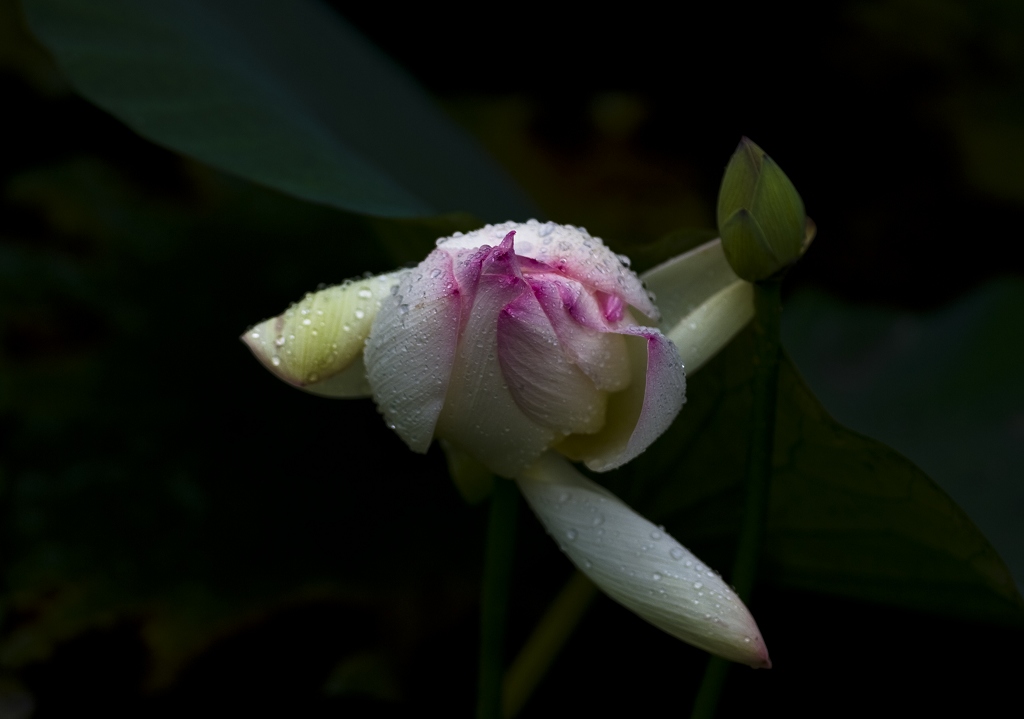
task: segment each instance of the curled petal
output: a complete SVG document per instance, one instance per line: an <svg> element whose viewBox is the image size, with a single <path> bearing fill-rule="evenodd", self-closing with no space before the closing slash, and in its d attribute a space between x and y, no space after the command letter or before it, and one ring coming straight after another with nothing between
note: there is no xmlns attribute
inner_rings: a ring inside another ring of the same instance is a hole
<svg viewBox="0 0 1024 719"><path fill-rule="evenodd" d="M666 533L636 513L608 491L581 475L565 459L549 452L517 478L520 489L546 529L568 555L572 562L610 597L655 626L688 643L725 658L759 668L771 667L764 641L751 614L726 582Z"/></svg>
<svg viewBox="0 0 1024 719"><path fill-rule="evenodd" d="M242 339L264 366L284 381L313 393L335 397L368 396L369 392L361 357L366 338L385 298L389 297L391 288L397 285L405 271L401 271L345 283L309 294L280 315L257 325L243 335Z"/></svg>
<svg viewBox="0 0 1024 719"><path fill-rule="evenodd" d="M497 324L497 350L503 377L516 404L530 419L551 429L565 433L594 433L604 425L607 396L570 360L533 292L525 291L499 313Z"/></svg>
<svg viewBox="0 0 1024 719"><path fill-rule="evenodd" d="M530 279L535 297L543 309L565 353L590 379L600 391L617 392L626 388L631 380L628 354L624 338L612 332L612 328L596 300L578 282L561 277L544 276Z"/></svg>
<svg viewBox="0 0 1024 719"><path fill-rule="evenodd" d="M414 451L425 452L433 438L435 428L445 400L455 356L461 317L460 289L456 283L451 256L436 250L417 267L404 274L394 293L383 304L366 342L364 358L368 377L376 404L388 423Z"/></svg>
<svg viewBox="0 0 1024 719"><path fill-rule="evenodd" d="M571 435L556 448L571 459L584 462L593 471L607 471L626 463L641 453L670 426L685 402L685 374L676 348L659 330L643 327L627 327L616 331L625 336L630 357L631 381L627 389L610 396L607 411L607 422L600 432L590 435Z"/></svg>
<svg viewBox="0 0 1024 719"><path fill-rule="evenodd" d="M559 273L580 281L598 291L624 298L626 302L648 317L657 319L659 314L640 280L611 249L598 238L591 237L584 228L533 221L525 223L508 222L496 225L489 225L469 233L439 240L438 246L446 249L475 248L485 245L497 246L510 231L516 231L516 246L518 254L532 259L528 261L531 267L545 266Z"/></svg>

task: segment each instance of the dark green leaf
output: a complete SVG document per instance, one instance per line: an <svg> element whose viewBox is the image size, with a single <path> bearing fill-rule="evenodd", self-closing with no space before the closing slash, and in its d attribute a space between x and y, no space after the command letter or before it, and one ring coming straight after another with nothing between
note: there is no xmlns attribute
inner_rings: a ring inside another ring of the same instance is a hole
<svg viewBox="0 0 1024 719"><path fill-rule="evenodd" d="M436 107L416 83L333 12L316 0L151 0L23 0L30 24L78 91L150 140L229 172L308 200L374 216L411 217L466 210L488 220L524 219L533 212L529 203L495 164Z"/></svg>
<svg viewBox="0 0 1024 719"><path fill-rule="evenodd" d="M1024 281L1006 280L992 283L950 307L926 316L849 306L819 294L794 296L785 313L784 338L804 376L827 409L846 425L889 444L915 462L941 485L980 527L1010 567L1019 588L1024 581L1024 381Z"/></svg>

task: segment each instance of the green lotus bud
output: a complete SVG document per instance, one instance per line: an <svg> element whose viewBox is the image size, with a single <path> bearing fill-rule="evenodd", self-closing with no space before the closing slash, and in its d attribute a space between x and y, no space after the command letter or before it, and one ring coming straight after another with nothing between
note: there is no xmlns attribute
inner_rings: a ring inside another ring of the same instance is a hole
<svg viewBox="0 0 1024 719"><path fill-rule="evenodd" d="M760 147L744 136L726 168L719 194L717 213L718 225L726 258L738 276L752 282L766 279L793 263L801 256L807 245L807 224L803 202L789 178Z"/></svg>

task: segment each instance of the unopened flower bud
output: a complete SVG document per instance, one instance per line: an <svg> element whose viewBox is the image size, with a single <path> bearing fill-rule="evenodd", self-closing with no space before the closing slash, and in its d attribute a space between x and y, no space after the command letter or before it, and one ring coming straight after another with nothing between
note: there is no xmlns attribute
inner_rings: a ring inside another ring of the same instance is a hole
<svg viewBox="0 0 1024 719"><path fill-rule="evenodd" d="M807 245L806 218L803 202L789 178L760 147L744 136L726 168L718 198L717 218L725 255L736 274L743 279L754 282L769 278L798 259Z"/></svg>

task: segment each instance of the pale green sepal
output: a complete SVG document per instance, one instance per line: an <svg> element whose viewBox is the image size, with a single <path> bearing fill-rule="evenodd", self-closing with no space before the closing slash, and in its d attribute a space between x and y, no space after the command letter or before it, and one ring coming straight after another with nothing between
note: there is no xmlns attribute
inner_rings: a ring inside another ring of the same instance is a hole
<svg viewBox="0 0 1024 719"><path fill-rule="evenodd" d="M723 251L721 240L716 238L650 269L641 275L641 279L648 290L652 292L661 314L660 328L667 334L679 321L693 312L711 297L739 279L727 260Z"/></svg>
<svg viewBox="0 0 1024 719"><path fill-rule="evenodd" d="M460 449L447 440L440 438L439 443L445 454L450 475L456 487L465 501L470 504L477 504L491 495L493 491L495 478L492 472L468 453Z"/></svg>
<svg viewBox="0 0 1024 719"><path fill-rule="evenodd" d="M302 386L301 389L312 394L329 398L350 399L372 397L372 389L368 380L363 355L359 354L344 370L318 382Z"/></svg>
<svg viewBox="0 0 1024 719"><path fill-rule="evenodd" d="M317 385L313 392L330 396L363 396L368 393L365 384L361 384L359 370L353 370L353 375L327 385L325 381L343 372L361 357L366 339L383 300L398 282L400 271L348 282L307 295L280 315L257 325L243 335L242 339L265 366L284 381L301 388Z"/></svg>
<svg viewBox="0 0 1024 719"><path fill-rule="evenodd" d="M740 277L752 282L766 279L796 261L806 247L806 219L803 202L792 183L779 166L749 139L743 138L725 170L719 194L717 218L726 256L733 268Z"/></svg>
<svg viewBox="0 0 1024 719"><path fill-rule="evenodd" d="M662 315L661 329L677 348L688 376L701 367L729 343L753 317L752 284L738 278L725 256L720 239L715 239L650 270L641 276L645 284L654 294Z"/></svg>
<svg viewBox="0 0 1024 719"><path fill-rule="evenodd" d="M754 317L753 284L737 279L734 283L721 290L690 314L683 318L666 334L676 347L689 377L710 360L734 338Z"/></svg>

